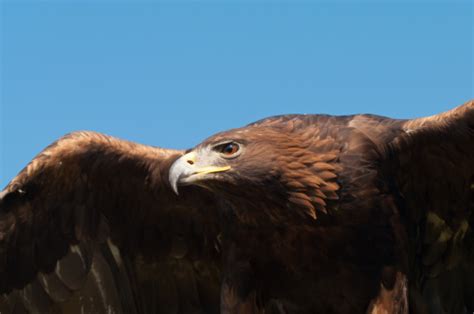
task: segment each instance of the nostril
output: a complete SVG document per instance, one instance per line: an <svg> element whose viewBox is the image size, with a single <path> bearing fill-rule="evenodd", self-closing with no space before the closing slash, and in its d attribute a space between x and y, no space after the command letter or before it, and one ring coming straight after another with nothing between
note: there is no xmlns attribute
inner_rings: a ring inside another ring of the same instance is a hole
<svg viewBox="0 0 474 314"><path fill-rule="evenodd" d="M195 162L191 160L187 160L187 162L188 164L193 165L194 163Z"/></svg>

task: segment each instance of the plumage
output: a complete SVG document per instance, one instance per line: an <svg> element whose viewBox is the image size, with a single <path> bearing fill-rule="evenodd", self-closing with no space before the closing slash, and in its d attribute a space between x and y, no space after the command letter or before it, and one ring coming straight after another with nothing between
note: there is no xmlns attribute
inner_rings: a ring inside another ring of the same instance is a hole
<svg viewBox="0 0 474 314"><path fill-rule="evenodd" d="M188 151L172 150L132 143L94 132L76 132L59 139L34 158L0 193L0 313L9 313L303 313L473 313L474 306L474 100L454 109L432 117L409 120L398 120L372 115L336 116L320 115L289 115L266 118L241 128L218 133Z"/></svg>

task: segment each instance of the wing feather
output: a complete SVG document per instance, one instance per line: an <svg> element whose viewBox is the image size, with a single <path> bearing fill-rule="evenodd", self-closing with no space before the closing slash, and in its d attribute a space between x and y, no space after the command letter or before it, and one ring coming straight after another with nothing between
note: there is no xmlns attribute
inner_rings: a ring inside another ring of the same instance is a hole
<svg viewBox="0 0 474 314"><path fill-rule="evenodd" d="M453 313L470 312L474 311L472 301L474 297L472 270L474 263L472 258L474 243L474 101L470 101L465 104L448 112L430 117L406 121L401 124L401 133L390 143L388 153L391 170L390 174L394 176L400 194L400 198L408 226L411 251L416 252L410 259L411 281L412 288L421 290L425 304L430 313L446 312Z"/></svg>
<svg viewBox="0 0 474 314"><path fill-rule="evenodd" d="M35 158L11 181L0 195L0 291L9 301L0 306L14 306L19 299L23 300L23 307L30 311L42 311L47 307L58 306L65 312L88 310L101 312L110 310L104 304L111 306L113 311L131 312L146 308L137 296L143 288L142 282L137 281L140 263L151 264L158 260L175 260L179 257L190 271L188 278L196 286L192 265L196 261L202 261L208 267L214 268L213 259L208 256L219 231L212 215L204 215L214 209L211 197L207 198L206 193L195 193L192 188L184 189L178 200L168 185L168 167L184 152L136 144L93 132L75 132L60 139L48 147ZM176 253L175 237L182 237L183 246L194 248ZM164 292L162 291L149 291L154 296ZM191 299L179 301L184 307ZM206 223L206 228L195 228L201 223ZM197 299L199 292L190 291ZM176 268L171 271L175 273L181 271Z"/></svg>

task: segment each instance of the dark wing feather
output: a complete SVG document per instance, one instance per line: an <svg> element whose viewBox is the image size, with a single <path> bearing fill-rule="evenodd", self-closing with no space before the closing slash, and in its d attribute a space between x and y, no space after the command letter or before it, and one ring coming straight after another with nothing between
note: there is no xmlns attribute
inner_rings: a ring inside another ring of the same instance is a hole
<svg viewBox="0 0 474 314"><path fill-rule="evenodd" d="M183 152L140 145L92 132L77 132L63 137L41 153L0 193L0 292L5 300L0 299L0 308L8 307L12 312L20 307L32 312L60 310L67 312L84 310L88 312L152 312L169 311L179 313L194 306L198 310L210 305L205 302L216 302L215 290L209 287L219 286L219 271L215 262L214 242L218 233L217 223L208 212L214 210L212 201L202 192L196 193L191 189L185 189L178 200L168 185L168 167ZM154 298L165 291L175 295L174 304L165 309L160 305L149 307ZM152 279L163 283L159 274L166 274L175 287L148 287ZM212 296L205 295L210 288ZM149 296L141 292L146 288ZM189 282L195 289L190 291Z"/></svg>
<svg viewBox="0 0 474 314"><path fill-rule="evenodd" d="M390 172L395 178L395 184L399 192L402 213L408 226L409 246L409 261L411 293L411 307L422 313L461 313L474 311L474 102L470 101L462 106L448 112L431 117L407 121L401 124L402 133L391 142L388 154Z"/></svg>

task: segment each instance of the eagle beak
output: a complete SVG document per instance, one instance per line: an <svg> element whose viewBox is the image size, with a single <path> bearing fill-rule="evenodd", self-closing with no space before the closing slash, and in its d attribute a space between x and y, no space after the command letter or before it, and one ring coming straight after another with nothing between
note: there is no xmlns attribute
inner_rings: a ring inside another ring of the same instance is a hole
<svg viewBox="0 0 474 314"><path fill-rule="evenodd" d="M170 169L169 176L169 181L172 188L174 192L178 195L178 184L190 184L197 181L202 180L205 176L207 174L226 171L230 169L230 166L200 166L195 152L191 152L184 155L177 159L172 165Z"/></svg>

